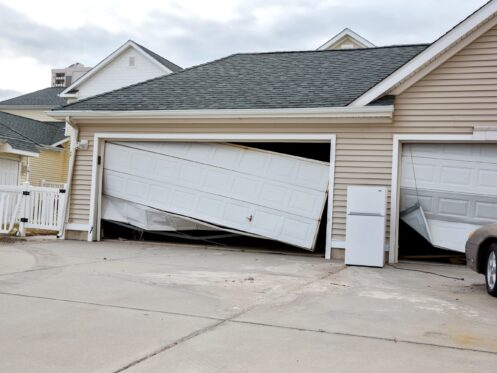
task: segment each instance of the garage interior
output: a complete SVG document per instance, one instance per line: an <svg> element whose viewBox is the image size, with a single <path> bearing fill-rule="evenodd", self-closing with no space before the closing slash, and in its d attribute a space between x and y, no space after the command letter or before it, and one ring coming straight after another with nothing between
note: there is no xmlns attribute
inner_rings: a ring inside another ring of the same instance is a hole
<svg viewBox="0 0 497 373"><path fill-rule="evenodd" d="M403 260L416 260L441 262L459 264L465 264L465 243L469 235L480 226L497 222L497 144L478 143L410 143L403 145L400 178L399 258Z"/></svg>
<svg viewBox="0 0 497 373"><path fill-rule="evenodd" d="M122 219L118 221L106 218L105 213L101 222L101 239L120 239L146 241L183 243L192 244L201 244L207 246L227 247L228 246L246 249L293 253L324 256L326 248L326 241L328 205L328 199L326 193L319 212L318 228L312 247L304 248L285 242L258 235L248 234L242 231L238 231L232 227L224 227L215 223L214 230L204 229L203 222L210 224L200 219L194 220L200 225L192 229L169 231L148 230L133 224L129 219ZM210 143L211 145L232 146L279 155L291 156L291 158L323 162L329 165L330 161L331 144L327 142L234 142ZM106 190L106 177L103 177L102 190ZM104 174L106 171L106 157L104 157ZM329 182L329 170L326 178ZM328 191L328 183L326 183L326 192ZM160 142L165 145L171 142Z"/></svg>

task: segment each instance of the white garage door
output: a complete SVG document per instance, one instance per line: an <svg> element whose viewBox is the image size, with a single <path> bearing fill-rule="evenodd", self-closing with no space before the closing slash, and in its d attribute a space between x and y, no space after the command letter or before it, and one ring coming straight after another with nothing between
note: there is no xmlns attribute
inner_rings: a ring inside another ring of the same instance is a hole
<svg viewBox="0 0 497 373"><path fill-rule="evenodd" d="M497 145L491 144L408 144L403 146L401 185L401 211L408 208L419 202L425 213L432 242L436 246L453 250L464 252L465 242L470 232L482 225L497 222Z"/></svg>
<svg viewBox="0 0 497 373"><path fill-rule="evenodd" d="M19 162L18 161L0 158L0 185L18 185Z"/></svg>
<svg viewBox="0 0 497 373"><path fill-rule="evenodd" d="M154 142L122 142L106 144L105 153L103 194L216 225L276 240L309 249L314 246L327 195L329 175L329 163L322 162L241 146L226 144Z"/></svg>

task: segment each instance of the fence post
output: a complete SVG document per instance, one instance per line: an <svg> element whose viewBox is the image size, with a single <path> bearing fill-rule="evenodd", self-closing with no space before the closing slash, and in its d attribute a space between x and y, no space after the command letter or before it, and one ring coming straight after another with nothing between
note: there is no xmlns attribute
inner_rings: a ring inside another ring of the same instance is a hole
<svg viewBox="0 0 497 373"><path fill-rule="evenodd" d="M28 221L28 217L27 219L29 208L28 210L28 205L30 193L30 187L29 182L24 182L23 185L23 191L21 197L21 203L19 215L20 216L19 225L19 233L22 238L26 235L26 230L25 225Z"/></svg>
<svg viewBox="0 0 497 373"><path fill-rule="evenodd" d="M58 223L58 229L59 231L56 238L60 238L64 235L63 228L65 218L66 200L68 198L67 191L66 187L68 186L65 183L63 188L59 189L59 194L58 209L57 213Z"/></svg>

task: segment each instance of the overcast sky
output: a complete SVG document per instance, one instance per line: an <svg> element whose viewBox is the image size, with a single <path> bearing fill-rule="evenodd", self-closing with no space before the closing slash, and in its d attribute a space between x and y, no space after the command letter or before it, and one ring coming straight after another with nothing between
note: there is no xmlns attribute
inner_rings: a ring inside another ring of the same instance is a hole
<svg viewBox="0 0 497 373"><path fill-rule="evenodd" d="M92 67L130 38L183 67L187 67L238 52L315 49L347 26L377 45L403 44L432 42L487 1L483 0L251 0L141 0L137 1L91 0L76 1L58 0L0 0L0 100L50 86L50 68L64 67L77 61Z"/></svg>

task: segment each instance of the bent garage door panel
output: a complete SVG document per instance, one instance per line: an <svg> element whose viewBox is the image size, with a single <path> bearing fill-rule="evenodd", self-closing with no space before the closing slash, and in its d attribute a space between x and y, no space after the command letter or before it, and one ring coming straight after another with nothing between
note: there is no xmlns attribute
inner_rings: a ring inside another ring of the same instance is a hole
<svg viewBox="0 0 497 373"><path fill-rule="evenodd" d="M470 232L482 225L497 222L497 145L493 144L406 144L403 151L402 162L401 191L401 210L406 209L419 202L425 212L432 239L432 244L439 247L464 252L465 242Z"/></svg>
<svg viewBox="0 0 497 373"><path fill-rule="evenodd" d="M308 249L313 248L326 198L329 172L329 164L297 157L229 144L136 142L106 143L104 169L104 194L218 225L258 235Z"/></svg>

